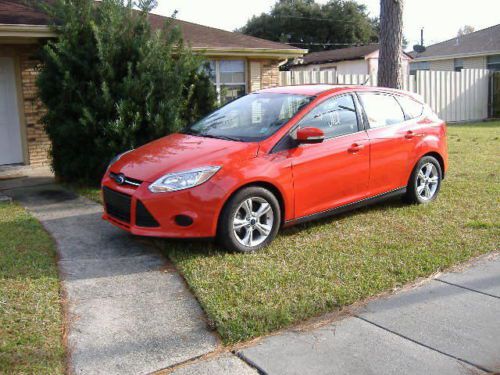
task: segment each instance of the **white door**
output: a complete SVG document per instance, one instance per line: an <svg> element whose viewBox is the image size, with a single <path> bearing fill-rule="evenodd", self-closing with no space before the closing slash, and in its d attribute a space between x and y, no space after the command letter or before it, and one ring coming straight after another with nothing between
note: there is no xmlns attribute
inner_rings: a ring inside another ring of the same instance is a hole
<svg viewBox="0 0 500 375"><path fill-rule="evenodd" d="M14 60L11 58L0 57L0 165L6 164L23 163L23 155L21 137L21 132L17 99L17 94L15 80Z"/></svg>

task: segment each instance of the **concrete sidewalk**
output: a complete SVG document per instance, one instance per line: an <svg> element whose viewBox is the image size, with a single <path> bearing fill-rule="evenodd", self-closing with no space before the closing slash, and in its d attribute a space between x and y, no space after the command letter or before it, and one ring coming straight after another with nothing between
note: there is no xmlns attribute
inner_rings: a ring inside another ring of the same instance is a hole
<svg viewBox="0 0 500 375"><path fill-rule="evenodd" d="M216 337L207 327L203 312L179 275L167 264L167 260L152 247L105 222L101 219L102 206L74 194L53 183L51 176L39 175L17 179L0 180L0 193L7 195L27 207L53 237L57 244L59 258L58 263L67 302L68 334L67 338L70 369L74 374L145 374L167 368L214 351L219 345ZM237 366L248 366L232 354L231 360Z"/></svg>
<svg viewBox="0 0 500 375"><path fill-rule="evenodd" d="M350 317L307 332L295 332L291 330L262 340L254 346L241 350L237 354L248 363L252 364L264 374L479 374L500 371L500 256L496 255L477 262L463 272L444 274L423 285L370 303Z"/></svg>

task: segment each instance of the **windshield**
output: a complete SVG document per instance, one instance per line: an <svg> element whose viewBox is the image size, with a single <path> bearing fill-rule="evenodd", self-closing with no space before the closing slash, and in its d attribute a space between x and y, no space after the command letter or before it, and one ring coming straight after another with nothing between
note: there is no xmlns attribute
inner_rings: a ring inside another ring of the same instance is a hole
<svg viewBox="0 0 500 375"><path fill-rule="evenodd" d="M184 133L193 135L233 140L248 142L260 141L267 138L279 129L299 111L302 107L311 102L314 97L301 95L272 93L255 93L247 95L224 106L198 122L185 129Z"/></svg>

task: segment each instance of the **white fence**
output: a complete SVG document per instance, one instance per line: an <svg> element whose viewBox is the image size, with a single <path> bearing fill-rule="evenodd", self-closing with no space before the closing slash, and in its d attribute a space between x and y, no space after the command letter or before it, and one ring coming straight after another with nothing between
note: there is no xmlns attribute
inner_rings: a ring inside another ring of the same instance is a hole
<svg viewBox="0 0 500 375"><path fill-rule="evenodd" d="M444 71L417 71L417 75L410 75L403 77L403 89L421 95L424 99L439 116L446 121L452 122L482 120L488 117L489 70L480 69L465 69L460 72ZM333 70L328 71L302 71L280 72L280 86L307 84L349 84L375 86L377 82L377 75L349 74L338 74Z"/></svg>

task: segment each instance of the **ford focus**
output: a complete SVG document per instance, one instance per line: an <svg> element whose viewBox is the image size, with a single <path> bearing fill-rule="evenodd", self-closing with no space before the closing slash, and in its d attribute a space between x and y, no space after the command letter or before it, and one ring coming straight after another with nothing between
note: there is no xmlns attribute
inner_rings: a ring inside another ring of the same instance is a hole
<svg viewBox="0 0 500 375"><path fill-rule="evenodd" d="M255 251L269 244L282 227L320 218L388 198L400 195L409 203L426 204L436 199L447 169L446 125L418 96L404 91L360 86L308 85L267 89L249 94L226 105L179 133L173 134L117 156L112 161L102 181L105 220L135 235L176 238L214 238L227 249L245 252Z"/></svg>

